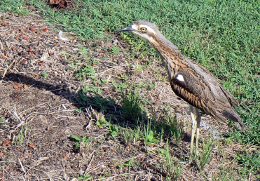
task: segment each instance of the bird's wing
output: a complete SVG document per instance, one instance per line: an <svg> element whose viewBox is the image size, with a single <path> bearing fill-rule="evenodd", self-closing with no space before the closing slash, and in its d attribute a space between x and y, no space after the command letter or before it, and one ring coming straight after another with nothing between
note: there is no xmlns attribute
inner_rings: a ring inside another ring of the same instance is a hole
<svg viewBox="0 0 260 181"><path fill-rule="evenodd" d="M239 104L237 100L226 90L222 87L218 79L210 72L205 68L199 65L195 62L193 62L190 60L188 60L189 65L194 69L192 70L198 71L198 72L202 77L203 79L207 81L207 80L211 82L212 86L213 84L216 89L216 86L222 90L221 92L219 89L219 92L224 93L225 97L228 99L229 103L233 106L238 106Z"/></svg>
<svg viewBox="0 0 260 181"><path fill-rule="evenodd" d="M192 64L192 62L188 62L190 66L181 68L176 73L175 71L175 76L171 78L170 83L173 90L176 94L192 105L202 110L206 113L212 116L216 119L223 121L229 119L239 123L242 129L244 125L239 115L235 111L233 107L235 100L227 91L225 91L216 78L202 67L196 64Z"/></svg>
<svg viewBox="0 0 260 181"><path fill-rule="evenodd" d="M209 107L207 106L209 102L214 102L215 97L213 96L209 86L201 79L199 75L195 73L190 69L185 68L183 69L179 69L175 76L171 78L170 83L172 88L175 93L190 104L194 106L199 108L205 112L209 114L211 110L208 110Z"/></svg>
<svg viewBox="0 0 260 181"><path fill-rule="evenodd" d="M224 90L216 78L204 68L192 62L188 62L188 67L181 68L175 73L175 77L172 77L171 84L173 90L176 94L184 99L184 100L197 107L209 114L212 114L213 110L217 107L228 108L232 108L236 101L228 92Z"/></svg>

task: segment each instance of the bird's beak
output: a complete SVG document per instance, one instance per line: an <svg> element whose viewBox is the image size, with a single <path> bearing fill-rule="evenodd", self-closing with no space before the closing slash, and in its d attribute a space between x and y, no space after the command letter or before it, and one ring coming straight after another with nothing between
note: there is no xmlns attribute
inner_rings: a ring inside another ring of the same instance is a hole
<svg viewBox="0 0 260 181"><path fill-rule="evenodd" d="M131 32L135 30L130 26L128 27L118 31L116 32Z"/></svg>

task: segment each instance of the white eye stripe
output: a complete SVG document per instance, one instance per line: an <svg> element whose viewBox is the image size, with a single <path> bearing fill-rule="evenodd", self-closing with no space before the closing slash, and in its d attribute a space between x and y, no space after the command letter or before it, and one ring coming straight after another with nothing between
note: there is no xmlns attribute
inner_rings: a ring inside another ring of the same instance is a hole
<svg viewBox="0 0 260 181"><path fill-rule="evenodd" d="M152 33L156 34L156 33L153 29L148 26L144 26L147 28L148 32L152 32Z"/></svg>
<svg viewBox="0 0 260 181"><path fill-rule="evenodd" d="M178 74L176 78L178 80L182 82L184 82L184 77L180 74Z"/></svg>

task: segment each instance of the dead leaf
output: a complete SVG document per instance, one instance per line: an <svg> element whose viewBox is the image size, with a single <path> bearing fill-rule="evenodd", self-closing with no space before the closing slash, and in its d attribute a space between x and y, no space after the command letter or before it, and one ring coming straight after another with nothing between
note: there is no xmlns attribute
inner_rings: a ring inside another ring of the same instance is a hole
<svg viewBox="0 0 260 181"><path fill-rule="evenodd" d="M47 27L43 28L44 33L45 32L48 32L49 31L48 27Z"/></svg>
<svg viewBox="0 0 260 181"><path fill-rule="evenodd" d="M24 91L25 90L29 89L29 86L24 84L23 87Z"/></svg>
<svg viewBox="0 0 260 181"><path fill-rule="evenodd" d="M65 161L69 160L70 154L68 153L66 153L63 158Z"/></svg>
<svg viewBox="0 0 260 181"><path fill-rule="evenodd" d="M11 140L6 139L6 141L5 139L2 143L2 146L7 147L7 148L11 146L12 146L12 144Z"/></svg>
<svg viewBox="0 0 260 181"><path fill-rule="evenodd" d="M32 143L30 143L29 142L28 147L34 150L37 148L36 144Z"/></svg>
<svg viewBox="0 0 260 181"><path fill-rule="evenodd" d="M51 5L55 5L59 7L60 8L65 8L69 5L68 4L67 0L49 0L49 4Z"/></svg>
<svg viewBox="0 0 260 181"><path fill-rule="evenodd" d="M60 0L49 0L49 4L53 5L57 5L62 1Z"/></svg>
<svg viewBox="0 0 260 181"><path fill-rule="evenodd" d="M28 36L24 35L23 34L22 38L27 41L31 40L30 39Z"/></svg>
<svg viewBox="0 0 260 181"><path fill-rule="evenodd" d="M4 158L4 153L2 152L0 152L0 159Z"/></svg>
<svg viewBox="0 0 260 181"><path fill-rule="evenodd" d="M13 88L17 91L21 91L23 89L23 85L18 83L14 83Z"/></svg>
<svg viewBox="0 0 260 181"><path fill-rule="evenodd" d="M33 32L36 32L37 31L35 27L33 26L31 26L30 28L29 26L29 30Z"/></svg>

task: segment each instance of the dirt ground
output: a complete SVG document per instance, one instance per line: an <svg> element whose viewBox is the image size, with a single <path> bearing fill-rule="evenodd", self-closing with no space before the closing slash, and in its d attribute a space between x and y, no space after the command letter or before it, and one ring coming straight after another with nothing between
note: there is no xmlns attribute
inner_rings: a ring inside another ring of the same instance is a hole
<svg viewBox="0 0 260 181"><path fill-rule="evenodd" d="M239 167L234 160L235 154L242 149L247 149L237 144L226 145L220 138L221 133L227 132L228 128L224 125L212 126L212 119L208 116L203 116L201 139L206 139L212 136L219 139L214 147L212 161L206 167L207 172L200 172L193 166L187 163L189 152L190 119L187 104L175 96L165 78L165 72L160 62L155 61L146 69L136 73L134 68L146 61L153 61L143 58L138 59L129 66L130 56L128 47L115 35L110 35L111 39L105 41L91 42L84 42L74 39L67 41L61 40L58 35L59 31L57 27L51 27L37 14L21 17L10 14L0 14L0 70L2 78L0 84L0 115L3 122L0 123L0 181L21 180L79 180L82 175L91 175L87 180L165 180L168 173L159 165L163 163L163 158L154 150L164 146L160 145L147 146L142 143L126 144L119 139L109 138L107 129L96 126L95 122L99 116L103 116L122 126L128 125L123 123L121 101L119 94L113 89L112 82L120 82L123 76L128 76L128 82L139 83L148 83L155 84L156 88L150 91L144 90L141 95L149 100L148 112L160 118L166 106L170 113L175 115L182 126L186 136L178 145L171 143L171 152L174 158L179 161L178 165L182 168L182 175L178 180L211 180L217 177L224 170L230 170L234 179L239 181ZM80 81L75 78L75 70L71 65L80 66L86 65L89 58L100 61L93 65L98 77L106 77L108 82L100 87L103 92L103 96L91 95L85 95L83 103L80 90L86 85L91 87L93 82L89 80ZM75 150L75 143L70 138L71 134L91 138L91 143L83 146L79 150ZM139 163L131 168L121 166L133 158ZM120 47L120 54L111 53L114 46ZM82 48L88 48L88 58L81 52ZM162 77L158 79L158 72Z"/></svg>

